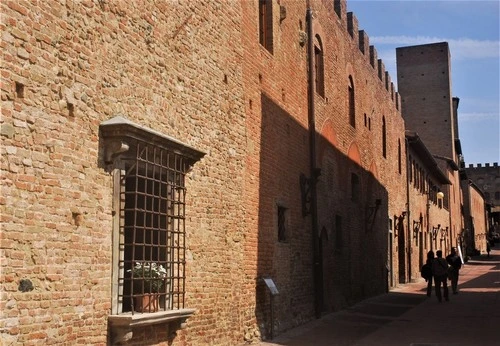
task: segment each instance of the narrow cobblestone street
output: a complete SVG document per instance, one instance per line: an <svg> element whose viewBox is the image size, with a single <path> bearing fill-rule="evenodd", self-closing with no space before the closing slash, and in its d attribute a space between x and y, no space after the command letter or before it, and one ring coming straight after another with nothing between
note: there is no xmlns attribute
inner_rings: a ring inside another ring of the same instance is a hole
<svg viewBox="0 0 500 346"><path fill-rule="evenodd" d="M261 343L260 346L345 346L349 345L362 346L391 346L402 345L425 346L447 346L498 345L500 336L500 244L496 244L489 258L485 255L477 256L464 265L460 273L459 294L450 296L450 301L439 303L434 294L428 299L425 294L426 283L422 279L417 282L404 285L386 294L366 300L350 308L334 313L278 336L273 340Z"/></svg>

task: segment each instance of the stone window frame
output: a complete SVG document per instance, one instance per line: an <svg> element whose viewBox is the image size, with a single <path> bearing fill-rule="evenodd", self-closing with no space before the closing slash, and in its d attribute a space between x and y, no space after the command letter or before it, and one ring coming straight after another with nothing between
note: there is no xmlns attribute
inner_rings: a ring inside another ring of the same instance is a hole
<svg viewBox="0 0 500 346"><path fill-rule="evenodd" d="M120 268L120 258L124 258L123 252L120 248L120 233L123 222L121 193L124 188L122 180L124 161L135 156L134 149L139 143L170 152L186 161L184 174L188 173L192 166L203 157L204 153L181 142L171 137L144 126L135 123L122 116L117 116L100 124L100 133L102 141L103 159L106 171L110 172L113 180L113 212L112 291L112 312L107 318L111 333L111 340L113 344L126 341L132 339L135 328L158 324L166 324L170 331L169 334L174 334L177 329L185 327L185 321L197 310L184 307L184 301L178 308L174 309L142 313L124 312L118 311L122 308L119 301L120 289L119 279L124 277L124 267Z"/></svg>

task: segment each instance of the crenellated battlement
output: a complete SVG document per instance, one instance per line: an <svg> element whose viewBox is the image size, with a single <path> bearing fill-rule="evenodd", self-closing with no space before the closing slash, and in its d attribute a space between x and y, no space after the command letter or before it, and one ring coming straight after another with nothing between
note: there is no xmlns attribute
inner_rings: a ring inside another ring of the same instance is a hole
<svg viewBox="0 0 500 346"><path fill-rule="evenodd" d="M357 18L353 12L347 12L347 0L333 0L333 8L341 23L353 40L358 43L359 51L365 56L366 56L370 64L375 70L375 72L379 79L383 84L386 90L390 93L391 99L394 101L396 109L399 110L400 100L399 94L396 90L389 74L385 69L385 65L382 59L378 59L376 48L372 45L369 44L369 37L365 30L359 30L359 23ZM329 6L331 6L331 2L329 2Z"/></svg>
<svg viewBox="0 0 500 346"><path fill-rule="evenodd" d="M477 163L475 167L474 164L469 164L467 168L497 168L498 166L498 162L494 162L491 166L490 163L486 163L485 162L484 167L482 163Z"/></svg>

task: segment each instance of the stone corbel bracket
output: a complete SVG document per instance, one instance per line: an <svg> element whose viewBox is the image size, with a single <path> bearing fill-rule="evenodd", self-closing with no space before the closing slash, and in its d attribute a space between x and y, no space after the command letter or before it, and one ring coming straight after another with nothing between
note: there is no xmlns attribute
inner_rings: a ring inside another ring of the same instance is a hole
<svg viewBox="0 0 500 346"><path fill-rule="evenodd" d="M107 141L105 148L105 157L104 159L106 164L108 164L112 163L115 157L121 153L127 152L130 148L128 144L123 141L119 140L113 140L108 142Z"/></svg>

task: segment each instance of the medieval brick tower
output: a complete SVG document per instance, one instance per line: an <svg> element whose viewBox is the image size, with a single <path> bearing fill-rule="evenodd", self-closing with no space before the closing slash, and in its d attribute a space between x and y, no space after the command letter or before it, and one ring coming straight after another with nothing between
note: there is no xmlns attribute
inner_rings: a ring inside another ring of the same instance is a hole
<svg viewBox="0 0 500 346"><path fill-rule="evenodd" d="M443 188L444 196L443 205L450 213L450 232L444 248L455 246L464 225L461 209L462 197L458 188L460 179L458 172L462 160L460 140L458 135L457 112L459 99L452 96L450 53L448 42L437 43L406 47L396 48L398 86L402 99L402 113L407 130L415 131L424 142L442 170L447 176L451 184Z"/></svg>
<svg viewBox="0 0 500 346"><path fill-rule="evenodd" d="M456 128L454 124L451 82L450 54L447 41L439 43L397 48L396 51L398 76L398 88L402 97L402 111L407 129L416 131L426 144L433 155L437 155L450 158L455 158L455 149L454 145Z"/></svg>

